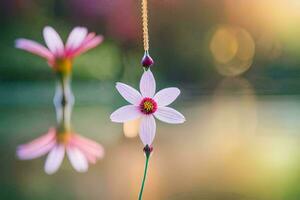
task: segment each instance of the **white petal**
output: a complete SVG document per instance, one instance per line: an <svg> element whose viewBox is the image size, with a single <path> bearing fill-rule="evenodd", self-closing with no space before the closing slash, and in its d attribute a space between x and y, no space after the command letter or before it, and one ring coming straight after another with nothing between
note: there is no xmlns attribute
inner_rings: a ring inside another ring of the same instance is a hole
<svg viewBox="0 0 300 200"><path fill-rule="evenodd" d="M47 45L51 52L57 56L62 56L64 52L64 45L60 37L56 31L51 27L47 26L48 27L45 27L43 31L44 39Z"/></svg>
<svg viewBox="0 0 300 200"><path fill-rule="evenodd" d="M66 48L69 50L73 50L79 47L85 39L87 35L87 29L83 27L75 27L71 32L68 37L66 45Z"/></svg>
<svg viewBox="0 0 300 200"><path fill-rule="evenodd" d="M53 148L49 154L46 160L45 167L44 166L46 174L52 174L56 172L59 168L63 160L65 152L65 149L63 145L61 144Z"/></svg>
<svg viewBox="0 0 300 200"><path fill-rule="evenodd" d="M122 123L128 121L133 120L141 116L142 115L141 111L140 111L138 106L132 105L126 105L128 106L124 106L118 109L114 112L111 114L110 118L113 122L117 122Z"/></svg>
<svg viewBox="0 0 300 200"><path fill-rule="evenodd" d="M185 117L180 113L179 112L172 108L166 107L159 107L155 113L154 114L155 117L160 120L164 122L173 124L177 124L185 122Z"/></svg>
<svg viewBox="0 0 300 200"><path fill-rule="evenodd" d="M156 84L155 79L152 73L149 68L149 70L145 71L142 76L140 82L140 90L143 97L148 97L152 98L154 96L156 89Z"/></svg>
<svg viewBox="0 0 300 200"><path fill-rule="evenodd" d="M180 92L181 91L177 88L173 87L169 88L166 88L162 90L161 90L154 96L154 100L157 102L158 106L165 106L169 105L179 96Z"/></svg>
<svg viewBox="0 0 300 200"><path fill-rule="evenodd" d="M116 85L116 87L119 92L125 100L134 105L139 105L141 101L142 97L140 93L135 89L128 85L121 83L118 82Z"/></svg>
<svg viewBox="0 0 300 200"><path fill-rule="evenodd" d="M78 149L73 147L67 147L67 154L70 161L75 170L79 172L86 172L88 169L88 162L86 158L82 152Z"/></svg>
<svg viewBox="0 0 300 200"><path fill-rule="evenodd" d="M139 135L140 133L140 137L144 145L144 146L149 145L149 147L152 143L154 139L156 131L156 123L154 117L151 115L147 115L142 117L141 125Z"/></svg>

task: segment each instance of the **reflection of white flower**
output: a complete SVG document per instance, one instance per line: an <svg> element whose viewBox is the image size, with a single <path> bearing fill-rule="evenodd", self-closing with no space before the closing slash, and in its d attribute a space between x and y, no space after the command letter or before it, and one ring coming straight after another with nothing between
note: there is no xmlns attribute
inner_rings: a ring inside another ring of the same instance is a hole
<svg viewBox="0 0 300 200"><path fill-rule="evenodd" d="M147 69L143 74L140 81L140 93L135 89L125 84L121 83L117 83L116 87L119 92L125 100L132 104L124 106L116 110L110 117L113 122L117 122L121 123L125 122L141 117L140 133L140 137L144 145L151 145L155 136L156 128L156 124L154 116L158 119L164 122L174 124L182 123L185 121L185 117L177 111L167 106L171 104L178 96L180 94L180 90L174 87L161 90L155 94L156 88L156 83L153 75L151 71Z"/></svg>

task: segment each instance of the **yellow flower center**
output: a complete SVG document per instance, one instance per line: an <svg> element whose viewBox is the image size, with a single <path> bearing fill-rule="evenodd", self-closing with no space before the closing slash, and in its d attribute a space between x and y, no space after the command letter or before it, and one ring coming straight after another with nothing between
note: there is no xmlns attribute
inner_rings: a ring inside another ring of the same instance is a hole
<svg viewBox="0 0 300 200"><path fill-rule="evenodd" d="M72 61L70 59L66 59L62 58L64 59L56 59L55 63L55 67L56 71L61 73L66 74L70 73L72 68Z"/></svg>
<svg viewBox="0 0 300 200"><path fill-rule="evenodd" d="M61 132L63 133L58 133L57 138L58 143L60 143L65 144L65 145L69 143L70 139L72 136L72 134L68 132Z"/></svg>
<svg viewBox="0 0 300 200"><path fill-rule="evenodd" d="M144 110L148 112L153 110L154 106L151 102L147 101L145 101L143 107L144 105Z"/></svg>
<svg viewBox="0 0 300 200"><path fill-rule="evenodd" d="M151 98L150 98L147 97L143 99L140 104L140 109L142 113L147 114L151 114L155 112L156 112L157 108L157 103Z"/></svg>

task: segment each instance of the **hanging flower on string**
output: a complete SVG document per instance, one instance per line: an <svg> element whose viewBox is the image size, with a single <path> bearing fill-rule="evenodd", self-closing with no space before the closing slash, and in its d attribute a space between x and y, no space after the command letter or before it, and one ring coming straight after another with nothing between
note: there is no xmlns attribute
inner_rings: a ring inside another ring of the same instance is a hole
<svg viewBox="0 0 300 200"><path fill-rule="evenodd" d="M137 119L141 119L139 130L139 134L144 146L143 150L146 156L144 173L138 199L142 200L143 193L148 169L149 159L153 149L152 145L156 132L156 123L155 118L167 123L178 124L185 122L185 117L179 112L172 108L168 107L180 94L180 89L173 87L163 89L156 93L156 82L150 68L154 63L154 62L149 53L149 41L148 18L148 11L147 0L142 0L142 14L143 36L144 55L142 59L141 63L144 68L144 72L140 81L140 92L130 86L123 83L117 83L116 88L123 98L131 104L120 108L111 114L110 118L113 122L124 123Z"/></svg>

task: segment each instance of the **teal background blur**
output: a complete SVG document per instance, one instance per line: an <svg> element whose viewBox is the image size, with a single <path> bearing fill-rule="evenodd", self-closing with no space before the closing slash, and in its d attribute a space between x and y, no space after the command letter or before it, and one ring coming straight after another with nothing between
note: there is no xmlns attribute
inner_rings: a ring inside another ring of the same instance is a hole
<svg viewBox="0 0 300 200"><path fill-rule="evenodd" d="M150 52L156 63L152 69L155 75L159 89L171 86L179 87L183 92L173 106L186 116L187 122L182 125L167 125L159 122L144 195L144 200L228 200L300 200L300 80L300 12L300 2L296 0L267 0L263 1L219 0L149 0L150 18ZM0 181L0 199L46 200L85 199L125 200L137 199L144 164L143 147L137 135L135 122L124 125L110 123L109 116L111 112L125 103L114 88L115 82L120 81L137 86L142 72L140 61L143 54L139 0L50 0L46 1L30 0L0 0L0 7ZM45 133L56 121L52 100L54 94L55 76L44 60L28 53L14 48L15 39L23 37L43 43L42 30L45 25L52 25L64 39L75 25L86 26L89 30L104 35L105 39L100 46L75 59L73 70L73 88L76 101L72 118L73 127L77 132L102 144L106 150L106 156L83 175L74 171L67 160L55 175L46 175L43 170L44 158L28 161L18 161L15 155L16 147Z"/></svg>

